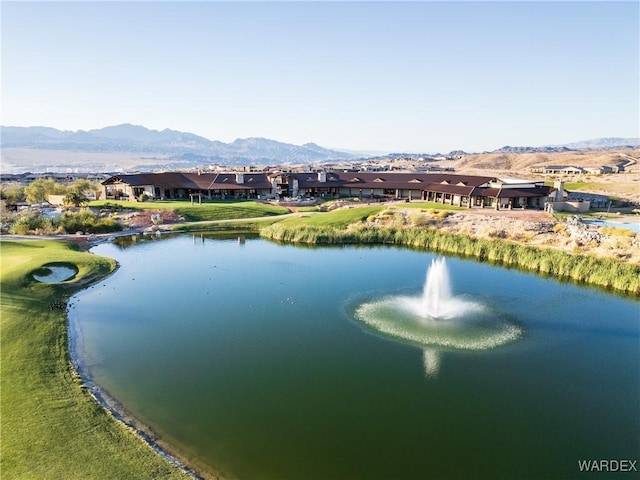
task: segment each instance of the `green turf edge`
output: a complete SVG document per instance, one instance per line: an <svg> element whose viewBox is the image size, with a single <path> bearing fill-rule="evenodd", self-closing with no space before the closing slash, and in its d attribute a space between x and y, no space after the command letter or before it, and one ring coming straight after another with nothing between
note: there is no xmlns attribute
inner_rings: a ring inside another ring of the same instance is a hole
<svg viewBox="0 0 640 480"><path fill-rule="evenodd" d="M130 428L118 421L89 394L70 362L68 343L65 301L69 296L112 272L116 267L115 261L84 252L74 243L59 241L26 240L0 242L0 278L1 282L0 323L0 475L3 480L12 479L173 479L191 478L188 474L159 455ZM54 284L45 284L33 280L31 272L50 262L72 263L78 267L78 274L70 281Z"/></svg>

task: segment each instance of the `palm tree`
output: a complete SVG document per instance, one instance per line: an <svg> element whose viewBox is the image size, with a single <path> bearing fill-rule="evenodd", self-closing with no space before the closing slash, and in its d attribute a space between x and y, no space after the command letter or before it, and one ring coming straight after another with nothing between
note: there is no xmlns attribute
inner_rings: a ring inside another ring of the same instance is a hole
<svg viewBox="0 0 640 480"><path fill-rule="evenodd" d="M67 194L66 194L63 200L64 205L68 205L78 207L88 204L88 200L86 196L82 193L75 191L73 191Z"/></svg>

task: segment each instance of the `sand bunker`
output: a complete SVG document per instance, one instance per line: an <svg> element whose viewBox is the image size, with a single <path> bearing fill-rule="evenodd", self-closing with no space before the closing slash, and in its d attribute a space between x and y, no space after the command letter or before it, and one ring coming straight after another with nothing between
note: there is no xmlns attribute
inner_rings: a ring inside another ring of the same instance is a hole
<svg viewBox="0 0 640 480"><path fill-rule="evenodd" d="M32 273L32 277L39 282L48 283L59 283L73 278L78 273L78 269L73 264L47 264Z"/></svg>

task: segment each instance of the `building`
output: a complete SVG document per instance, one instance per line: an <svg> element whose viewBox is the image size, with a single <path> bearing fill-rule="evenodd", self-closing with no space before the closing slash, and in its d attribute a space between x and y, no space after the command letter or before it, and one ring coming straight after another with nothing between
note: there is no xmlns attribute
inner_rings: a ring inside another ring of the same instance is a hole
<svg viewBox="0 0 640 480"><path fill-rule="evenodd" d="M622 163L614 166L604 165L589 167L570 166L562 165L553 165L533 167L531 169L531 173L536 173L562 175L596 174L596 175L612 173L619 173L625 171L625 164Z"/></svg>
<svg viewBox="0 0 640 480"><path fill-rule="evenodd" d="M546 174L563 174L572 175L581 174L585 172L584 168L578 166L556 165L548 165L541 168L540 172Z"/></svg>
<svg viewBox="0 0 640 480"><path fill-rule="evenodd" d="M401 200L429 201L452 205L469 207L516 208L543 208L553 187L545 186L542 181L521 180L447 173L345 172L327 172L323 171L303 173L274 171L269 173L165 173L115 175L102 182L106 199L141 199L145 196L150 199L187 199L196 195L209 199L228 199L330 198L353 197L368 201Z"/></svg>
<svg viewBox="0 0 640 480"><path fill-rule="evenodd" d="M199 194L208 199L222 199L231 198L238 199L261 198L271 193L273 187L266 175L262 173L187 173L169 172L165 173L131 174L115 175L102 182L105 198L110 199L120 199L139 200L145 197L149 199L185 199L194 194Z"/></svg>

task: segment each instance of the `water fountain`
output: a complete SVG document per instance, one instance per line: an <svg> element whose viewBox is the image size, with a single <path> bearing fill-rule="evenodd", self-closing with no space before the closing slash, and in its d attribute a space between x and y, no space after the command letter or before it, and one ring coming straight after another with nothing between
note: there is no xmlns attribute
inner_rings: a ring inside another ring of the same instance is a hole
<svg viewBox="0 0 640 480"><path fill-rule="evenodd" d="M427 271L422 297L398 297L398 306L408 310L412 313L424 319L443 320L447 320L462 316L473 311L477 311L481 309L481 305L455 297L451 293L451 289L448 269L444 258L432 260L431 266Z"/></svg>
<svg viewBox="0 0 640 480"><path fill-rule="evenodd" d="M497 309L469 295L452 295L448 267L444 258L434 259L428 269L422 294L418 296L394 295L363 303L356 308L355 317L376 332L385 336L419 346L423 349L423 360L425 372L429 377L437 374L440 365L439 352L443 350L485 350L505 344L519 338L523 332Z"/></svg>

